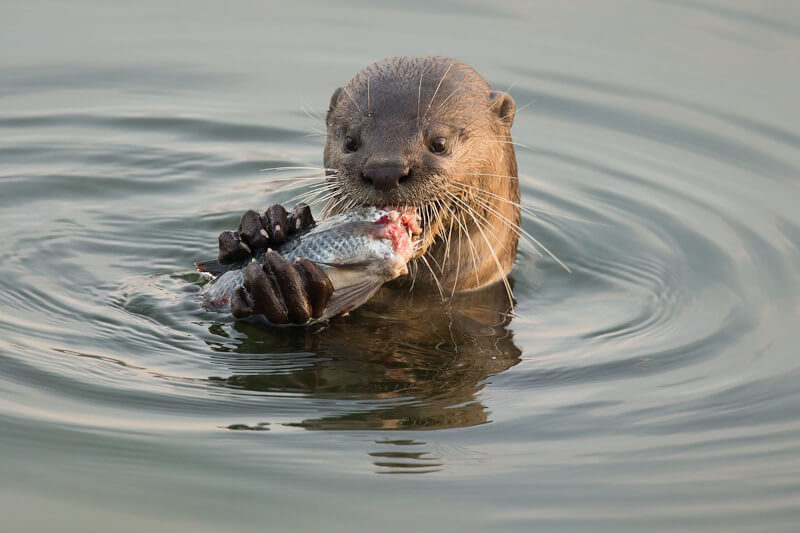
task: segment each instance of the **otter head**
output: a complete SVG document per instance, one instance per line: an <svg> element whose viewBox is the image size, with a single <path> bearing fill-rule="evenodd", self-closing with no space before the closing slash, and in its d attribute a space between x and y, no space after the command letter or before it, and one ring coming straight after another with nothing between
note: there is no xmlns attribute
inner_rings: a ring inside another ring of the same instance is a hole
<svg viewBox="0 0 800 533"><path fill-rule="evenodd" d="M444 57L399 57L382 60L369 66L333 94L326 117L327 139L324 154L324 164L336 186L338 206L366 205L419 208L423 217L436 206L437 217L429 217L423 250L431 244L447 218L449 209L461 209L454 197L461 199L468 196L469 187L483 187L489 175L516 175L516 164L509 131L514 119L515 104L510 95L493 89L474 69L459 61Z"/></svg>

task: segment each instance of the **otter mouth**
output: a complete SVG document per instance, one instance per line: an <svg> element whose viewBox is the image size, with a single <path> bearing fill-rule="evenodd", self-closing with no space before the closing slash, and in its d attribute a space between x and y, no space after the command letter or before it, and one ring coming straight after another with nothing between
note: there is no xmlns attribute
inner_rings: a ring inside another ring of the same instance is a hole
<svg viewBox="0 0 800 533"><path fill-rule="evenodd" d="M409 215L414 221L414 227L406 226L409 237L413 239L414 245L413 259L420 257L426 253L440 233L440 231L443 226L443 219L446 212L442 212L441 209L436 207L436 201L419 206L407 206L399 210Z"/></svg>

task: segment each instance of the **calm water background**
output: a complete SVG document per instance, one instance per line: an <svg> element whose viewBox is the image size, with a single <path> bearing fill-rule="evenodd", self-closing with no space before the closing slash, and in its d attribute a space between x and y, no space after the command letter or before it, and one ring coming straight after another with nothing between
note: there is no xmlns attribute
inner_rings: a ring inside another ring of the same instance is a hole
<svg viewBox="0 0 800 533"><path fill-rule="evenodd" d="M410 2L113 2L0 2L0 505L4 531L503 530L585 530L795 531L800 518L800 248L800 4L793 1L666 0L662 1ZM511 323L468 327L450 342L425 321L367 308L328 330L285 333L257 330L199 308L188 289L197 285L191 262L214 255L216 233L235 225L242 210L290 199L257 170L269 166L321 164L322 141L302 107L323 111L334 88L371 61L395 54L447 54L472 64L498 89L510 89L520 109L512 132L518 142L524 201L547 212L523 223L575 270L571 275L524 248L512 276L518 305Z"/></svg>

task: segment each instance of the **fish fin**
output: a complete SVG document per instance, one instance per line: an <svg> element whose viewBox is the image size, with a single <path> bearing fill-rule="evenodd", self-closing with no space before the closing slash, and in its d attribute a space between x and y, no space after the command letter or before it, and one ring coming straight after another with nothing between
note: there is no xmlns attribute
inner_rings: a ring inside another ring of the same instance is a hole
<svg viewBox="0 0 800 533"><path fill-rule="evenodd" d="M200 272L206 272L216 277L226 272L235 268L236 264L224 264L215 259L212 260L195 262L194 267Z"/></svg>
<svg viewBox="0 0 800 533"><path fill-rule="evenodd" d="M326 307L322 317L324 319L329 318L347 313L359 307L368 301L382 285L382 281L370 279L367 279L358 283L340 288L335 290Z"/></svg>

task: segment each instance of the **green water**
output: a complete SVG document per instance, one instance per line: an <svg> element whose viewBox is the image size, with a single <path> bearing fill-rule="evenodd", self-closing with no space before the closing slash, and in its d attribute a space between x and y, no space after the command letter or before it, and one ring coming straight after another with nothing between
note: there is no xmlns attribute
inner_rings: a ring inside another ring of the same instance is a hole
<svg viewBox="0 0 800 533"><path fill-rule="evenodd" d="M800 6L795 2L699 1L467 2L79 2L4 1L0 7L0 422L0 531L21 531L795 531L800 520L800 104ZM333 90L374 59L397 55L446 54L473 64L497 89L509 89L519 108L514 127L525 204L543 211L522 223L573 269L572 275L523 247L512 275L516 305L511 321L496 306L502 290L417 311L420 300L366 307L326 328L267 331L203 309L195 302L193 261L214 256L217 233L235 226L243 210L291 199L299 190L278 192L261 167L321 165L323 140L313 132L324 126L302 110L324 111Z"/></svg>

